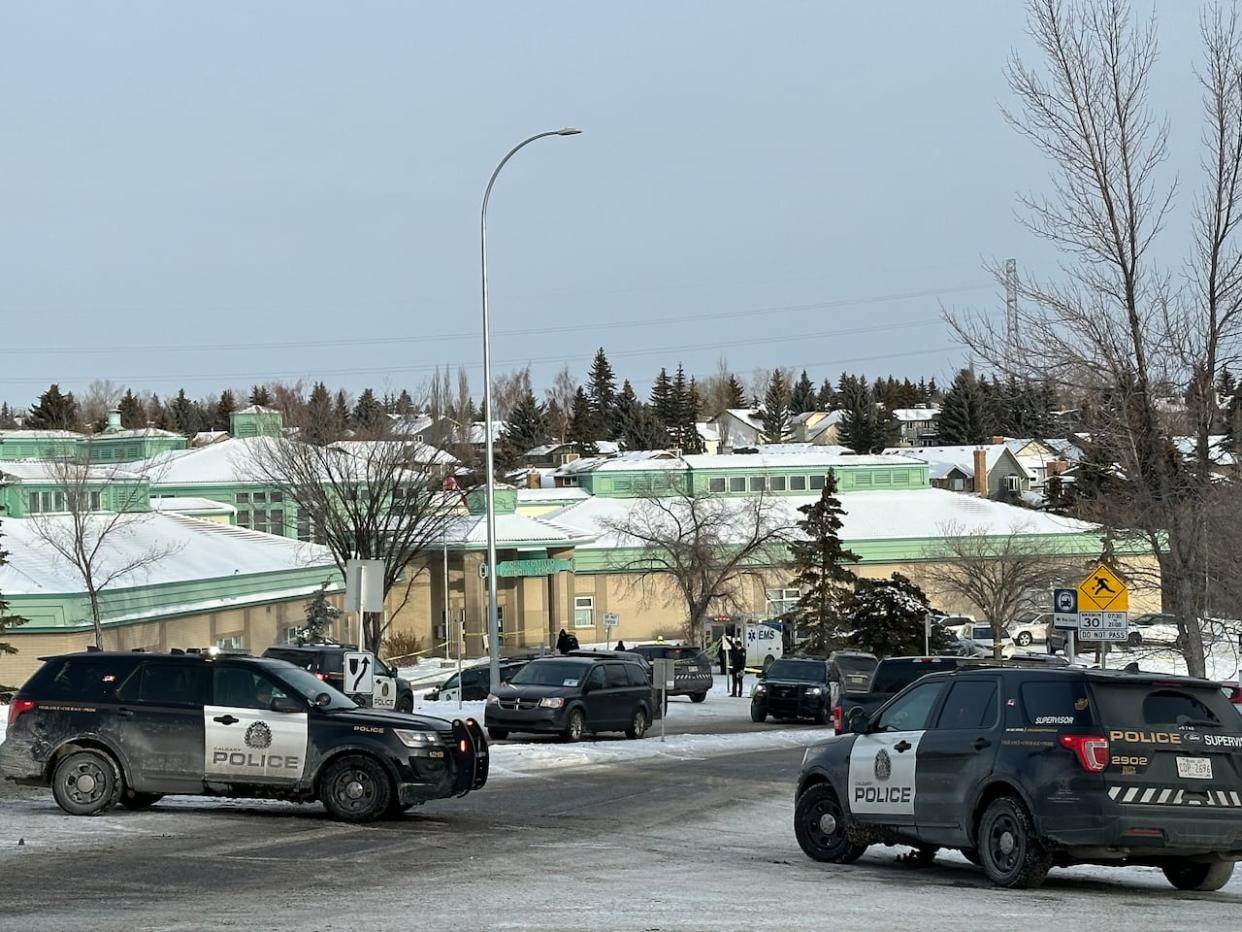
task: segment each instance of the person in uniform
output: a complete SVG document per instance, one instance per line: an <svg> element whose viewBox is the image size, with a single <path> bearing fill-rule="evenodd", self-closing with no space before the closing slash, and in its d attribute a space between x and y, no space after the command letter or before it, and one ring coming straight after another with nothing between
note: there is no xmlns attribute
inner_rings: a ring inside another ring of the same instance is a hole
<svg viewBox="0 0 1242 932"><path fill-rule="evenodd" d="M731 690L731 697L742 697L746 654L745 648L740 639L734 639L733 645L730 651L730 670L732 675Z"/></svg>

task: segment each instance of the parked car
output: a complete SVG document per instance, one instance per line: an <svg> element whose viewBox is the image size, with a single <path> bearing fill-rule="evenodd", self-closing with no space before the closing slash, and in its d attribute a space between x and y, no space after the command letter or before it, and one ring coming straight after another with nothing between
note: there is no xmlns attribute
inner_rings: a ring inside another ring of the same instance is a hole
<svg viewBox="0 0 1242 932"><path fill-rule="evenodd" d="M493 739L504 740L512 732L546 733L559 734L570 742L579 740L587 733L622 731L630 738L642 738L653 718L657 705L648 671L642 664L620 658L617 652L576 652L569 655L534 659L487 699L484 720L488 733Z"/></svg>
<svg viewBox="0 0 1242 932"><path fill-rule="evenodd" d="M992 624L980 622L974 622L957 627L953 632L959 640L973 644L990 657L994 653L995 639ZM1012 637L1007 634L1001 638L1002 653L1011 652L1016 646Z"/></svg>
<svg viewBox="0 0 1242 932"><path fill-rule="evenodd" d="M872 677L869 692L858 694L842 694L832 707L831 711L835 732L843 732L845 716L857 706L868 713L878 708L911 683L931 673L952 670L967 664L981 664L985 662L964 657L944 656L926 657L916 656L888 658L880 661Z"/></svg>
<svg viewBox="0 0 1242 932"><path fill-rule="evenodd" d="M637 654L649 662L656 659L674 659L674 688L668 691L669 696L689 696L694 703L704 702L713 684L711 662L704 650L688 645L645 644L630 647L627 652Z"/></svg>
<svg viewBox="0 0 1242 932"><path fill-rule="evenodd" d="M1030 612L1020 615L1009 627L1009 633L1016 645L1023 648L1028 647L1036 641L1044 639L1046 629L1053 616L1051 612L1041 613Z"/></svg>
<svg viewBox="0 0 1242 932"><path fill-rule="evenodd" d="M434 687L425 694L427 701L455 701L460 698L464 701L484 701L490 691L490 664L482 664L464 669L460 674L454 673L438 686ZM502 660L500 664L500 682L507 682L530 661L524 659L515 661Z"/></svg>
<svg viewBox="0 0 1242 932"><path fill-rule="evenodd" d="M803 659L783 658L774 662L761 675L753 690L750 714L752 722L763 723L769 715L776 719L797 720L811 720L818 724L826 724L832 701L832 691L829 681L829 668L826 661L819 659Z"/></svg>
<svg viewBox="0 0 1242 932"><path fill-rule="evenodd" d="M829 680L838 694L864 693L868 691L872 677L879 661L875 655L864 651L846 649L831 652L828 657Z"/></svg>
<svg viewBox="0 0 1242 932"><path fill-rule="evenodd" d="M317 643L302 645L278 645L267 648L262 656L284 660L304 669L340 691L344 692L344 654L358 650L355 646L332 643ZM397 675L397 671L381 659L375 657L374 675L391 677L396 681L397 691L395 710L399 712L412 712L414 705L412 688L409 681Z"/></svg>

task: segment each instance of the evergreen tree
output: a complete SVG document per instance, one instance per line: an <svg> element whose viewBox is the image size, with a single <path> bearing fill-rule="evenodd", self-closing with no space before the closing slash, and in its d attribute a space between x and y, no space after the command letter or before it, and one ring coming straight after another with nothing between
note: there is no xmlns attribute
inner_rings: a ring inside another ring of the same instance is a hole
<svg viewBox="0 0 1242 932"><path fill-rule="evenodd" d="M191 437L198 432L201 428L198 406L190 400L182 387L168 407L169 417L173 430L182 434L187 437Z"/></svg>
<svg viewBox="0 0 1242 932"><path fill-rule="evenodd" d="M159 429L170 429L171 425L167 410L157 394L153 392L147 400L145 407L146 415L144 424Z"/></svg>
<svg viewBox="0 0 1242 932"><path fill-rule="evenodd" d="M624 429L624 425L633 419L637 410L643 406L629 380L625 380L616 400L616 415L618 431L618 441Z"/></svg>
<svg viewBox="0 0 1242 932"><path fill-rule="evenodd" d="M552 437L557 442L564 442L568 429L568 413L563 410L556 398L552 397L547 401L546 415Z"/></svg>
<svg viewBox="0 0 1242 932"><path fill-rule="evenodd" d="M330 640L332 636L332 625L341 616L341 611L330 603L327 594L327 582L325 581L312 600L306 603L306 625L297 632L297 644L317 643Z"/></svg>
<svg viewBox="0 0 1242 932"><path fill-rule="evenodd" d="M335 420L337 425L342 433L349 429L352 425L349 402L348 397L343 389L339 389L336 395L334 406Z"/></svg>
<svg viewBox="0 0 1242 932"><path fill-rule="evenodd" d="M681 409L679 444L683 454L702 454L705 450L703 439L698 430L698 420L702 404L695 378L691 378L689 384L684 404Z"/></svg>
<svg viewBox="0 0 1242 932"><path fill-rule="evenodd" d="M325 384L321 380L313 386L308 399L305 415L305 424L300 436L305 442L321 446L334 442L341 435L332 397Z"/></svg>
<svg viewBox="0 0 1242 932"><path fill-rule="evenodd" d="M531 449L547 443L550 435L544 406L538 402L528 386L526 390L517 398L512 407L499 443L497 457L501 468L511 469L521 465L525 453Z"/></svg>
<svg viewBox="0 0 1242 932"><path fill-rule="evenodd" d="M53 430L76 430L78 419L77 403L72 393L62 394L57 383L52 385L40 397L36 405L31 409L24 422L24 426L28 429Z"/></svg>
<svg viewBox="0 0 1242 932"><path fill-rule="evenodd" d="M986 400L984 392L974 374L968 369L963 369L955 377L942 402L939 424L940 440L947 445L983 444L990 438L990 426L987 422Z"/></svg>
<svg viewBox="0 0 1242 932"><path fill-rule="evenodd" d="M0 403L0 429L10 430L17 428L17 424L16 419L12 411L6 403Z"/></svg>
<svg viewBox="0 0 1242 932"><path fill-rule="evenodd" d="M18 626L25 623L25 619L9 614L9 605L0 591L0 638L4 635L8 628ZM0 654L12 654L17 652L16 648L0 639ZM8 553L0 545L0 570L7 562ZM0 540L2 540L2 533L0 533Z"/></svg>
<svg viewBox="0 0 1242 932"><path fill-rule="evenodd" d="M665 368L662 368L653 385L650 397L650 404L654 414L666 431L671 434L675 432L676 414L672 383Z"/></svg>
<svg viewBox="0 0 1242 932"><path fill-rule="evenodd" d="M407 416L414 412L414 404L411 396L406 388L402 390L396 400L395 407L395 413L401 416Z"/></svg>
<svg viewBox="0 0 1242 932"><path fill-rule="evenodd" d="M596 422L595 439L614 439L617 432L616 391L615 374L601 346L594 357L587 379L587 393Z"/></svg>
<svg viewBox="0 0 1242 932"><path fill-rule="evenodd" d="M692 448L698 446L696 421L697 415L697 389L694 393L695 400L692 404L691 387L687 381L683 365L679 363L676 373L672 381L668 406L668 419L665 423L666 431L674 445L684 453L695 452L687 448L687 444Z"/></svg>
<svg viewBox="0 0 1242 932"><path fill-rule="evenodd" d="M353 413L353 420L359 429L369 431L376 431L382 427L386 419L382 406L376 398L372 389L368 387L363 390L354 406Z"/></svg>
<svg viewBox="0 0 1242 932"><path fill-rule="evenodd" d="M847 607L848 628L852 629L845 640L849 647L866 651L882 657L924 655L926 620L931 610L926 594L908 578L899 573L893 573L889 579L857 579ZM932 623L927 646L933 655L944 651L949 647L950 637L941 623Z"/></svg>
<svg viewBox="0 0 1242 932"><path fill-rule="evenodd" d="M596 455L598 451L594 433L594 416L589 399L583 388L579 387L575 394L567 431L566 442L573 444L580 456Z"/></svg>
<svg viewBox="0 0 1242 932"><path fill-rule="evenodd" d="M943 397L942 393L938 386L934 377L927 382L927 403L937 403L942 401Z"/></svg>
<svg viewBox="0 0 1242 932"><path fill-rule="evenodd" d="M226 388L221 394L212 415L211 429L223 431L231 429L231 415L236 409L236 401L233 392Z"/></svg>
<svg viewBox="0 0 1242 932"><path fill-rule="evenodd" d="M664 450L674 445L663 425L655 414L652 408L639 402L636 406L629 409L622 415L621 432L619 439L623 450Z"/></svg>
<svg viewBox="0 0 1242 932"><path fill-rule="evenodd" d="M734 374L730 373L727 385L728 402L727 407L734 410L744 408L746 404L745 390Z"/></svg>
<svg viewBox="0 0 1242 932"><path fill-rule="evenodd" d="M120 400L118 406L122 429L141 429L145 424L145 412L141 401L132 391L128 388Z"/></svg>
<svg viewBox="0 0 1242 932"><path fill-rule="evenodd" d="M788 438L790 431L790 412L791 392L782 371L778 368L772 374L760 413L763 427L763 440L767 443L780 443Z"/></svg>
<svg viewBox="0 0 1242 932"><path fill-rule="evenodd" d="M839 435L841 443L857 454L861 455L879 452L887 445L888 433L895 422L889 412L877 405L864 379L851 376L843 379L838 399L842 416L839 428Z"/></svg>
<svg viewBox="0 0 1242 932"><path fill-rule="evenodd" d="M805 538L796 540L789 545L793 563L797 570L795 581L802 594L797 603L786 618L793 625L796 637L808 637L808 649L815 652L827 651L840 642L844 612L855 575L845 564L858 562L858 555L844 548L839 537L844 512L837 497L837 478L830 469L819 499L798 509L805 516L797 525Z"/></svg>
<svg viewBox="0 0 1242 932"><path fill-rule="evenodd" d="M266 385L255 385L252 388L249 398L249 405L271 406L272 402L272 396Z"/></svg>
<svg viewBox="0 0 1242 932"><path fill-rule="evenodd" d="M837 394L830 380L826 377L821 385L816 399L817 406L816 410L827 411L834 410L838 407Z"/></svg>
<svg viewBox="0 0 1242 932"><path fill-rule="evenodd" d="M804 369L792 390L790 405L790 412L794 415L816 410L817 396L816 390L805 369Z"/></svg>

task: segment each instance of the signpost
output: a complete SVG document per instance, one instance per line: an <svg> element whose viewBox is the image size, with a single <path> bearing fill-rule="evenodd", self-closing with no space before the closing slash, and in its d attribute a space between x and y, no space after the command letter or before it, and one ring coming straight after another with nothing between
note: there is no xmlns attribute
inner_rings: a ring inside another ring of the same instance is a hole
<svg viewBox="0 0 1242 932"><path fill-rule="evenodd" d="M344 692L355 695L372 693L374 684L374 661L373 654L368 651L352 651L343 653Z"/></svg>
<svg viewBox="0 0 1242 932"><path fill-rule="evenodd" d="M360 559L348 559L346 565L346 578L345 611L358 613L358 646L362 648L366 647L363 622L364 612L384 612L384 590L383 581L385 564L383 560Z"/></svg>
<svg viewBox="0 0 1242 932"><path fill-rule="evenodd" d="M1066 655L1071 665L1074 661L1075 641L1079 625L1078 602L1078 594L1076 589L1062 588L1053 590L1054 629L1066 631Z"/></svg>
<svg viewBox="0 0 1242 932"><path fill-rule="evenodd" d="M667 714L667 691L675 687L675 660L671 658L657 658L652 661L652 670L654 683L660 692L661 726L661 742L665 741L665 734Z"/></svg>
<svg viewBox="0 0 1242 932"><path fill-rule="evenodd" d="M1109 568L1101 564L1081 582L1076 590L1079 613L1078 636L1081 641L1103 642L1100 651L1100 668L1106 667L1107 642L1126 642L1128 638L1128 586Z"/></svg>
<svg viewBox="0 0 1242 932"><path fill-rule="evenodd" d="M606 640L611 640L611 632L619 623L619 616L615 613L606 611L603 615L603 624L606 630Z"/></svg>

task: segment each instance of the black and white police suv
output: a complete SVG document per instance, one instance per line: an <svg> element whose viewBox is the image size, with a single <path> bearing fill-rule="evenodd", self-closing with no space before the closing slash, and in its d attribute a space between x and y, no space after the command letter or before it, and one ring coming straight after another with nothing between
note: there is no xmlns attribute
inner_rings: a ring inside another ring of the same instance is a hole
<svg viewBox="0 0 1242 932"><path fill-rule="evenodd" d="M1216 890L1227 882L1242 854L1242 723L1217 683L1192 678L1073 669L967 668L922 677L872 714L856 707L847 719L847 732L807 751L797 789L794 832L805 853L816 860L849 864L874 843L912 845L927 860L941 847L959 849L1001 887L1032 887L1041 884L1051 867L1083 863L1158 866L1178 889Z"/></svg>
<svg viewBox="0 0 1242 932"><path fill-rule="evenodd" d="M95 815L118 803L130 809L146 808L168 794L321 801L334 818L355 822L369 821L432 799L463 795L484 785L488 771L488 745L477 723L365 709L307 671L281 660L209 652L133 653L92 651L44 658L44 664L14 697L9 711L7 737L0 749L0 776L23 784L50 785L59 807L72 814Z"/></svg>

